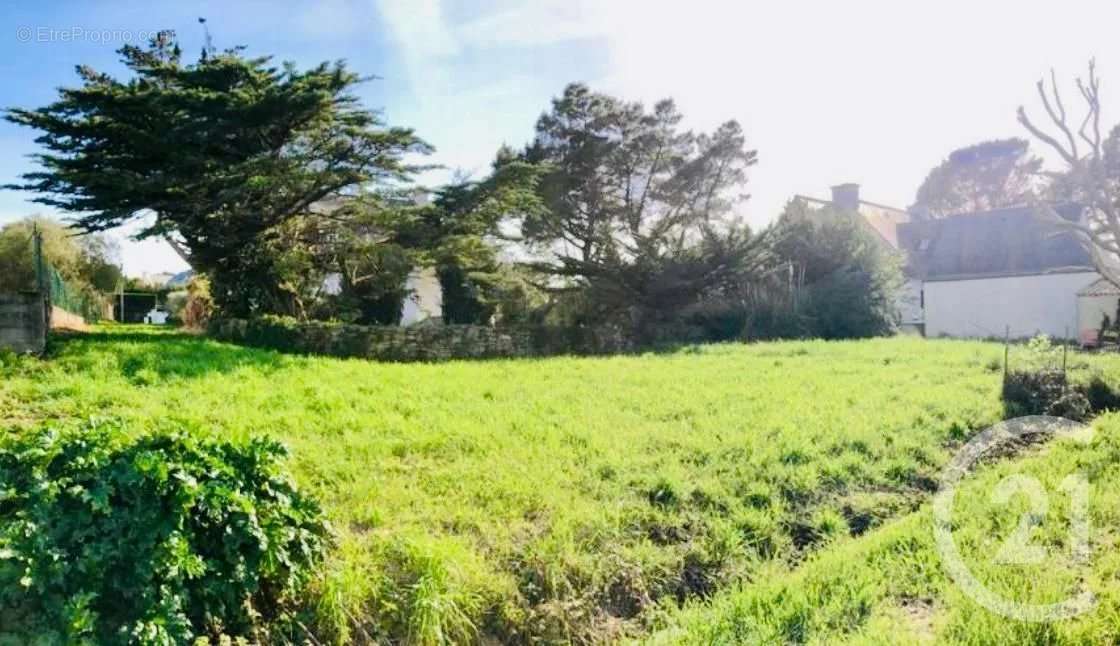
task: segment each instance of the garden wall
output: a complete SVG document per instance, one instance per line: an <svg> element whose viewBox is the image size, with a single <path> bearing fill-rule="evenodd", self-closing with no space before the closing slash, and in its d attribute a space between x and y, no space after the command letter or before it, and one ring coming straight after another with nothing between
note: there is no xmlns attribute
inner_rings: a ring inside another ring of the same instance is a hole
<svg viewBox="0 0 1120 646"><path fill-rule="evenodd" d="M578 355L598 355L624 353L633 349L633 343L618 330L610 328L529 326L500 328L470 325L369 326L316 322L303 322L277 317L266 317L259 319L224 319L211 321L209 335L218 339L246 345L303 353L393 361L433 361L453 359L548 356L569 354Z"/></svg>
<svg viewBox="0 0 1120 646"><path fill-rule="evenodd" d="M47 331L47 321L46 304L42 296L37 293L28 292L15 294L0 294L0 349L6 349L21 353L32 353L39 354L45 351Z"/></svg>

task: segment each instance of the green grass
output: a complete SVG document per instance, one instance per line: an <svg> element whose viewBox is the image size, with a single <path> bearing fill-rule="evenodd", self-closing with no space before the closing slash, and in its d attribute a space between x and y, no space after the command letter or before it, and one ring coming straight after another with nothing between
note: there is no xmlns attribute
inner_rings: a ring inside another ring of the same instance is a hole
<svg viewBox="0 0 1120 646"><path fill-rule="evenodd" d="M1009 619L984 609L947 577L933 539L933 514L928 506L859 539L840 542L818 552L796 571L772 570L702 606L694 605L672 616L651 643L710 644L903 644L926 643L981 644L1099 644L1120 642L1120 494L1120 416L1110 413L1096 422L1094 440L1087 445L1070 439L1058 440L1023 459L1008 461L981 470L957 489L953 535L966 564L982 583L1009 601L1033 604L1055 603L1075 596L1085 587L1097 597L1095 609L1069 620L1036 623ZM992 558L1030 507L1021 495L1005 507L994 503L990 496L1004 478L1022 475L1038 478L1048 495L1049 507L1041 522L1030 531L1031 544L1046 548L1048 554L1037 564L997 565ZM1071 473L1081 473L1089 479L1090 561L1080 565L1072 559L1069 498L1061 492L1062 480Z"/></svg>
<svg viewBox="0 0 1120 646"><path fill-rule="evenodd" d="M339 533L339 545L307 601L316 618L310 628L320 641L402 640L415 643L457 643L472 640L590 642L645 636L696 641L777 636L792 641L870 636L917 613L897 599L941 598L936 565L922 549L921 507L954 446L1004 415L999 396L1001 346L982 343L897 338L850 342L802 342L710 346L642 356L406 364L298 357L142 329L108 327L101 333L56 341L49 361L5 360L0 373L0 417L16 430L44 423L76 424L92 416L118 418L137 434L170 426L235 438L268 433L289 445L297 481L321 498ZM847 573L887 565L873 584ZM858 559L884 552L871 567Z"/></svg>

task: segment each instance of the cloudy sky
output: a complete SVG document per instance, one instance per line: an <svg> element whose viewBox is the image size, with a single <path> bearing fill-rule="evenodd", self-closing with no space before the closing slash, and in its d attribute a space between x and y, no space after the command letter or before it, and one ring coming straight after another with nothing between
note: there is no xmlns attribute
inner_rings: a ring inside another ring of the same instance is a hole
<svg viewBox="0 0 1120 646"><path fill-rule="evenodd" d="M381 108L390 124L412 126L438 149L431 161L452 169L481 173L501 143L520 145L529 139L535 119L568 81L585 81L597 89L648 102L667 96L675 98L690 127L707 130L732 117L741 122L761 161L751 174L745 217L758 226L773 219L791 194L827 195L830 184L860 182L866 199L906 207L926 172L956 147L991 138L1022 135L1013 114L1020 103L1039 110L1032 84L1052 67L1068 82L1095 56L1103 79L1106 123L1120 121L1120 3L1112 1L950 0L935 2L696 0L382 0L135 2L77 2L8 3L0 11L0 97L4 106L39 106L51 100L57 87L74 83L73 65L84 63L112 73L120 70L114 51L126 40L160 29L175 29L187 52L197 51L204 38L196 17L206 16L216 46L246 45L252 54L269 54L304 65L341 58L362 74L377 75L360 92L368 105ZM0 184L34 167L26 156L35 151L34 134L5 123L0 126ZM134 243L121 231L122 255L128 274L181 269L183 264L161 242ZM46 209L31 203L27 194L0 190L0 223ZM1077 91L1068 84L1065 96L1072 109ZM435 184L447 171L423 178Z"/></svg>

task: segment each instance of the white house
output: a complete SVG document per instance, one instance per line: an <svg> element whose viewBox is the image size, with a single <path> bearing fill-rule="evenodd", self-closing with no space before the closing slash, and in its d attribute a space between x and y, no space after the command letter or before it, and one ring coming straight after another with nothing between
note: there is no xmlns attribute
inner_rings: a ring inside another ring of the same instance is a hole
<svg viewBox="0 0 1120 646"><path fill-rule="evenodd" d="M1089 254L1072 235L1039 218L1026 206L937 218L861 200L857 183L833 186L831 201L799 196L809 204L828 205L858 212L883 244L905 255L907 282L898 303L903 330L931 337L1000 338L1009 333L1013 339L1045 334L1058 338L1075 338L1086 344L1095 344L1104 314L1115 320L1120 292L1093 269ZM1062 205L1056 210L1066 218L1076 218L1079 210L1073 205Z"/></svg>
<svg viewBox="0 0 1120 646"><path fill-rule="evenodd" d="M406 282L407 295L405 299L400 325L409 326L423 321L442 317L442 288L434 268L428 267L414 270L409 275Z"/></svg>
<svg viewBox="0 0 1120 646"><path fill-rule="evenodd" d="M1079 338L1089 343L1088 332L1098 330L1102 319L1078 301L1091 297L1098 310L1116 309L1109 296L1081 294L1102 278L1093 268L1090 256L1074 236L1037 217L1028 206L1019 206L983 212L954 215L938 219L913 220L899 227L900 244L907 252L909 274L922 282L925 336L976 337L1003 337L1022 338L1044 333L1057 338ZM1076 205L1057 206L1062 217L1075 218L1079 214Z"/></svg>

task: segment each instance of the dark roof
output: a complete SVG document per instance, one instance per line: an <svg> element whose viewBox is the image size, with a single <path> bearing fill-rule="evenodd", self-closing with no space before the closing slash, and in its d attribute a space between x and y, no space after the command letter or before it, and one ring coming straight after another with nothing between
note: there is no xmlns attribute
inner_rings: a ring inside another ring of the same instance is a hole
<svg viewBox="0 0 1120 646"><path fill-rule="evenodd" d="M1028 205L984 212L955 215L939 219L918 220L898 225L899 243L908 253L908 275L927 280L939 280L1053 273L1092 269L1091 256L1072 234L1035 215ZM1054 209L1064 217L1075 221L1080 210L1076 205L1062 205Z"/></svg>

